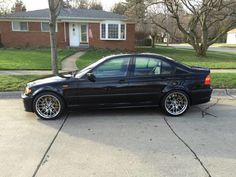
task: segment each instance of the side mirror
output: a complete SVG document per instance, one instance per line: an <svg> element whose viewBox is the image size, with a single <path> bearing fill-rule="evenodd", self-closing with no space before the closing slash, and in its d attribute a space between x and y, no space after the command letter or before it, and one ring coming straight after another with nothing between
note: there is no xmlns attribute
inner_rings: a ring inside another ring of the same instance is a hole
<svg viewBox="0 0 236 177"><path fill-rule="evenodd" d="M96 78L94 74L92 73L87 73L86 75L89 81L94 82L96 81Z"/></svg>

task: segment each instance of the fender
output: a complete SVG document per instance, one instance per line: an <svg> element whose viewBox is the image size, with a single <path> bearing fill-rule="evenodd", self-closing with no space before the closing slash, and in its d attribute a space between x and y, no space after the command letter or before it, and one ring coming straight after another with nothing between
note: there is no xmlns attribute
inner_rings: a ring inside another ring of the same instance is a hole
<svg viewBox="0 0 236 177"><path fill-rule="evenodd" d="M33 93L32 97L34 97L40 93L50 91L48 92L53 92L57 94L58 94L63 97L63 90L61 88L49 86L45 86L47 87L42 87L38 89Z"/></svg>

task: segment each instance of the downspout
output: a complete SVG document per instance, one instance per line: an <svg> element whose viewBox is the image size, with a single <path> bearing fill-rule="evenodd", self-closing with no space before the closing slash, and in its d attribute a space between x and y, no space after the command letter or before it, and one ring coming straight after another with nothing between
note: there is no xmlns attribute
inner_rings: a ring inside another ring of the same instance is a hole
<svg viewBox="0 0 236 177"><path fill-rule="evenodd" d="M67 33L66 26L66 22L64 22L64 38L65 44L67 41Z"/></svg>

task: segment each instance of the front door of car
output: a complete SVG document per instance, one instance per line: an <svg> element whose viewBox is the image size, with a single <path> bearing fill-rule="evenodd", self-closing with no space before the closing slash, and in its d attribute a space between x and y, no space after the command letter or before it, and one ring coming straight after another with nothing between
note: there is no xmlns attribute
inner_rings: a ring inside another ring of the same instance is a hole
<svg viewBox="0 0 236 177"><path fill-rule="evenodd" d="M128 85L128 81L127 80L130 57L116 57L105 61L90 71L77 81L74 82L70 94L70 99L72 104L78 106L90 106L88 105L95 106L112 106L115 102L119 103L124 101L125 95L126 94L125 90Z"/></svg>
<svg viewBox="0 0 236 177"><path fill-rule="evenodd" d="M147 105L152 104L158 104L161 96L162 91L168 84L169 80L172 76L173 69L170 64L157 58L153 58L149 56L137 56L134 60L134 65L132 69L132 73L129 82L129 91L133 96L129 98L131 99L134 105L135 104Z"/></svg>

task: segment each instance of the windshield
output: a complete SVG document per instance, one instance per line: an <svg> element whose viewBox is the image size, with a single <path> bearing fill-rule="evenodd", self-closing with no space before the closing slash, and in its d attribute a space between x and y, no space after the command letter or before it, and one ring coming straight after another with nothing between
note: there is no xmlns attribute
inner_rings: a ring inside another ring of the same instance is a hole
<svg viewBox="0 0 236 177"><path fill-rule="evenodd" d="M108 58L110 57L105 57L88 66L84 68L80 71L78 71L77 75L76 73L76 78L80 78L85 74L98 65L104 61Z"/></svg>

